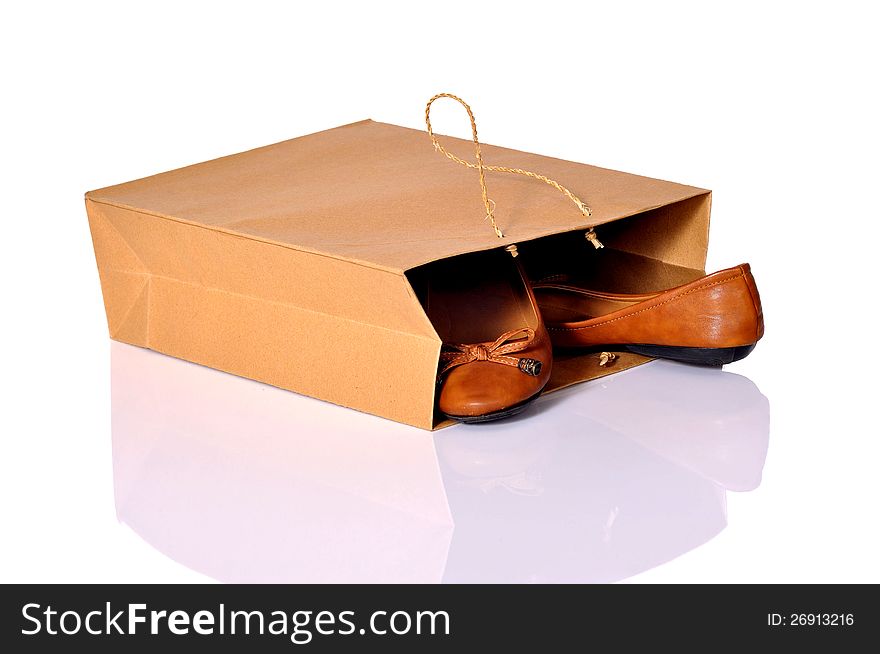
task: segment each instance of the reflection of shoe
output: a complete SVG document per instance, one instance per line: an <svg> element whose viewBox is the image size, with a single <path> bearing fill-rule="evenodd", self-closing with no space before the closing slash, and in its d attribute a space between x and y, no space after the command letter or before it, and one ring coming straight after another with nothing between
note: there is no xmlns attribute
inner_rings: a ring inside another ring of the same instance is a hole
<svg viewBox="0 0 880 654"><path fill-rule="evenodd" d="M763 316L759 294L748 264L743 264L666 291L642 294L622 294L593 291L566 280L548 278L533 286L555 347L592 347L620 345L635 353L705 365L720 365L742 359L751 352L764 331Z"/></svg>
<svg viewBox="0 0 880 654"><path fill-rule="evenodd" d="M472 428L460 425L434 435L441 471L455 526L444 579L445 583L604 582L627 578L677 557L715 537L726 525L726 491L746 491L759 486L769 443L769 402L748 378L720 370L657 361L592 383L590 393L569 389L540 398L535 408L539 429L533 419Z"/></svg>
<svg viewBox="0 0 880 654"><path fill-rule="evenodd" d="M426 310L444 344L440 359L438 408L446 417L463 422L484 422L508 417L519 413L540 394L549 379L552 365L552 347L532 293L517 262L503 251L456 258L453 262L433 263L426 285Z"/></svg>
<svg viewBox="0 0 880 654"><path fill-rule="evenodd" d="M745 377L716 369L689 367L670 362L658 361L639 369L638 374L626 372L608 378L591 393L580 409L582 415L610 428L670 461L690 470L730 491L749 491L759 486L769 443L769 402L752 381Z"/></svg>
<svg viewBox="0 0 880 654"><path fill-rule="evenodd" d="M610 430L566 410L591 393L569 393L562 406L541 415L542 428L535 433L533 419L479 429L462 426L440 431L435 437L441 471L455 526L443 579L444 583L602 583L625 579L677 557L715 537L726 525L724 491L708 480L665 459ZM566 418L555 423L549 418L559 408Z"/></svg>

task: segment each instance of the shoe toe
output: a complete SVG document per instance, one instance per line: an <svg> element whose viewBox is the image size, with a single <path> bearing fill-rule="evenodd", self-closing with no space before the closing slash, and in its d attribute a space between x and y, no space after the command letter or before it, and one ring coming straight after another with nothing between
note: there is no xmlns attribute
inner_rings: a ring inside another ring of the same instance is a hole
<svg viewBox="0 0 880 654"><path fill-rule="evenodd" d="M451 370L441 389L438 400L438 407L441 412L449 416L473 417L484 416L507 410L522 403L538 394L546 381L542 375L537 377L528 375L514 367L485 362L474 362Z"/></svg>

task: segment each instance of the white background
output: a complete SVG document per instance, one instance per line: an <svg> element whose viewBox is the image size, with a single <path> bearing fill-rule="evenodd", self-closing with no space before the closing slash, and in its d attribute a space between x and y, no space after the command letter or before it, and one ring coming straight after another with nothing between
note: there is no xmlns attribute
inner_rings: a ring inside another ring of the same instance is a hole
<svg viewBox="0 0 880 654"><path fill-rule="evenodd" d="M878 165L877 36L868 3L753 2L719 3L498 2L384 3L153 2L147 3L15 3L0 20L3 221L2 292L2 442L0 452L0 581L173 582L211 579L161 553L116 519L110 440L110 346L82 197L85 191L369 117L420 129L426 99L440 90L458 93L474 106L483 141L714 189L709 271L751 261L764 301L768 334L750 357L727 368L752 380L770 401L771 430L763 481L755 491L728 494L728 526L714 540L629 579L644 582L878 582L878 457L876 358L877 330ZM467 136L467 121L456 107L438 105L434 124L439 132Z"/></svg>

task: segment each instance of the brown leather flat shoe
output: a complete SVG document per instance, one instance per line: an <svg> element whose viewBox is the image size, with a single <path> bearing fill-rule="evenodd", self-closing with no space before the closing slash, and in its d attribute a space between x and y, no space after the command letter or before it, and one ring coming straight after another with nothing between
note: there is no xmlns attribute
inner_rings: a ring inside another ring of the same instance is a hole
<svg viewBox="0 0 880 654"><path fill-rule="evenodd" d="M518 262L503 250L463 256L433 264L424 301L426 312L443 342L438 377L438 410L448 418L467 423L484 422L513 416L521 411L540 394L549 379L552 366L552 344L540 316L535 298Z"/></svg>
<svg viewBox="0 0 880 654"><path fill-rule="evenodd" d="M422 290L422 302L427 314L443 343L439 364L437 404L439 411L449 418L468 423L486 422L515 415L537 398L549 380L552 364L552 344L541 317L535 297L517 257L517 246L512 244L500 249L466 255L431 263L422 280L417 272L410 273L415 288ZM541 180L568 195L589 217L589 208L569 191L549 178L520 169L484 165L472 109L460 98L446 92L430 97L425 109L426 128L435 149L452 161L477 171L486 218L498 239L505 237L494 216L494 203L488 196L485 171L495 171L526 175ZM440 98L454 99L465 109L470 120L476 162L468 162L449 152L442 146L433 132L430 120L431 105Z"/></svg>
<svg viewBox="0 0 880 654"><path fill-rule="evenodd" d="M765 331L760 297L748 263L703 277L690 283L664 291L637 295L597 292L560 278L549 278L534 285L534 291L555 347L576 348L620 345L625 349L639 354L704 365L720 365L742 359L752 351Z"/></svg>

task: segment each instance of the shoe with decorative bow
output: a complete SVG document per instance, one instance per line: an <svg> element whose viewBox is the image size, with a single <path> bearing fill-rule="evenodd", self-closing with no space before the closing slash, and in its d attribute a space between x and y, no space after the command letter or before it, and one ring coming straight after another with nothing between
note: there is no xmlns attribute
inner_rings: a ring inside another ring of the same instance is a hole
<svg viewBox="0 0 880 654"><path fill-rule="evenodd" d="M506 252L500 250L469 255L433 264L424 302L427 313L443 342L439 365L437 402L439 411L448 418L465 423L487 422L516 415L538 397L549 379L552 365L552 348L549 336L540 317L535 298L518 262Z"/></svg>

